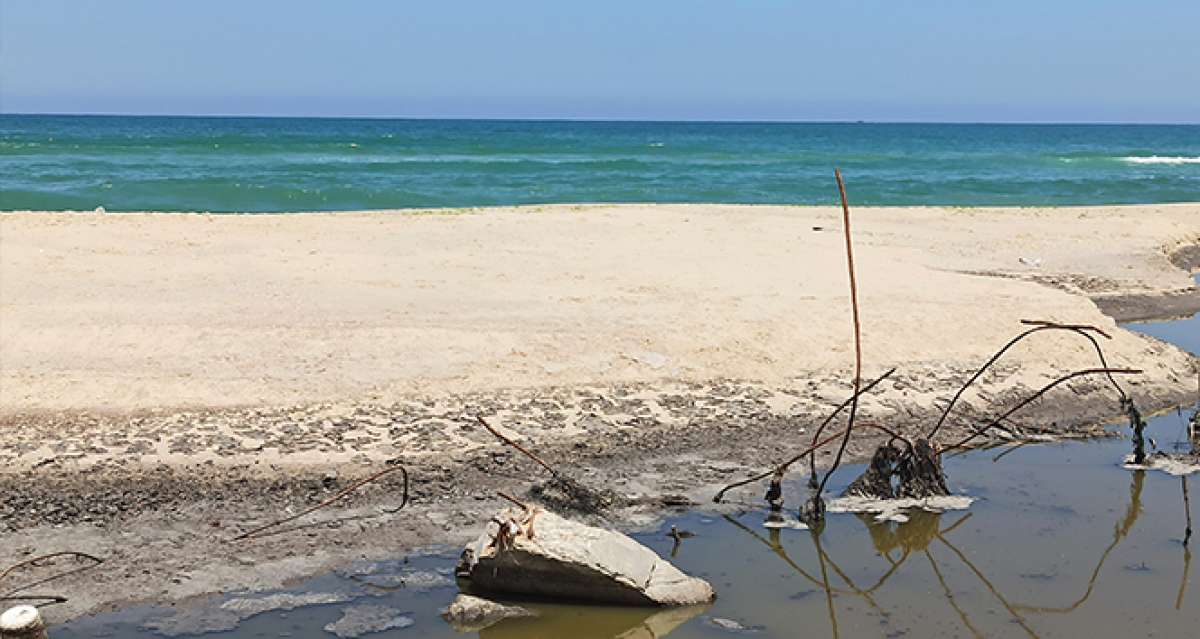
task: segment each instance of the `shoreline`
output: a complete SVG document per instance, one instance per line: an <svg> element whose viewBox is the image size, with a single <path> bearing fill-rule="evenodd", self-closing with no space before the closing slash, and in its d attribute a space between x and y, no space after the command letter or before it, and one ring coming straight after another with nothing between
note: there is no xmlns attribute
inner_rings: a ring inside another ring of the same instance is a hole
<svg viewBox="0 0 1200 639"><path fill-rule="evenodd" d="M541 212L556 209L639 208L672 207L702 208L709 207L752 209L787 209L801 211L825 209L840 209L840 204L810 203L655 201L607 201L536 202L515 204L490 204L455 206L418 206L391 208L251 210L159 209L112 209L102 206L91 209L34 209L22 208L0 209L0 216L48 215L53 216L87 216L102 215L125 216L164 216L273 217L300 216L321 216L342 217L387 215L392 216L414 216L470 214L504 211ZM1082 203L1054 204L857 204L851 203L852 211L868 212L872 210L933 209L952 211L1093 210L1106 210L1187 207L1200 206L1200 200L1166 201L1092 204Z"/></svg>
<svg viewBox="0 0 1200 639"><path fill-rule="evenodd" d="M835 209L816 207L594 205L536 212L520 208L393 218L388 214L191 218L0 213L0 328L4 359L0 413L0 524L10 542L0 554L3 566L42 552L84 550L109 557L109 565L57 585L72 601L47 610L52 622L133 602L174 602L219 591L268 588L357 559L394 556L420 546L463 542L500 502L493 490L521 493L542 475L470 422L484 413L554 463L575 469L581 479L643 498L615 521L623 527L647 526L670 508L707 506L715 487L773 462L849 392L848 322ZM896 364L897 375L863 402L860 415L912 434L936 417L938 404L1027 318L1099 324L1115 337L1104 345L1114 363L1147 369L1145 377L1122 379L1146 413L1192 399L1198 362L1178 349L1119 328L1092 301L1129 298L1145 313L1162 313L1161 300L1195 288L1186 271L1200 241L1200 205L1056 209L855 208L869 378ZM964 402L949 426L952 435L1066 370L1091 365L1095 354L1066 338L1047 338L1005 360ZM1025 430L1085 436L1120 412L1109 388L1085 378L1017 416ZM390 479L313 518L325 523L243 545L225 542L238 531L318 502L398 458L412 474L413 505L395 514L399 484ZM183 358L186 386L160 381L172 358ZM294 326L320 334L297 358ZM854 439L849 458L860 461L876 440ZM296 379L260 378L266 369L306 371ZM340 303L313 310L293 305L331 295ZM422 366L389 367L387 358L402 356ZM271 401L244 401L246 385ZM755 502L755 486L733 497ZM160 401L184 390L191 401ZM220 231L221 220L249 220Z"/></svg>

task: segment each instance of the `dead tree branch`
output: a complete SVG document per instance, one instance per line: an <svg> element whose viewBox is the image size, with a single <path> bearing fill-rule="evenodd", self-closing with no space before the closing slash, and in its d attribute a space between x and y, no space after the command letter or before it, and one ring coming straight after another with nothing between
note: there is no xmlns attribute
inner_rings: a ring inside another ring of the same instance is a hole
<svg viewBox="0 0 1200 639"><path fill-rule="evenodd" d="M877 385L889 377L896 372L897 368L892 368L860 390L852 395L835 408L821 423L816 430L812 439L812 444L816 445L819 437L828 425L843 410L851 404L854 399L870 391ZM814 457L810 462L810 486L815 489L818 484Z"/></svg>
<svg viewBox="0 0 1200 639"><path fill-rule="evenodd" d="M1091 342L1097 353L1102 367L1109 368L1104 353L1098 342L1088 331L1094 332L1107 339L1113 338L1100 328L1088 325L1062 324L1041 320L1020 320L1023 325L1034 326L1014 337L982 365L958 390L943 411L938 421L926 437L931 440L941 428L956 404L967 389L973 384L1012 347L1026 338L1037 333L1049 330L1064 330L1083 336ZM1123 401L1127 396L1110 374L1109 379Z"/></svg>
<svg viewBox="0 0 1200 639"><path fill-rule="evenodd" d="M298 519L328 506L360 488L394 472L399 471L403 478L403 490L401 504L395 510L400 510L406 506L409 500L409 477L406 469L401 465L397 464L376 473L355 483L328 499L315 506L297 514L266 524L234 537L231 541L240 541L259 537L264 531Z"/></svg>
<svg viewBox="0 0 1200 639"><path fill-rule="evenodd" d="M1111 368L1093 368L1076 371L1061 377L1046 385L1030 396L1018 403L1003 414L984 425L974 430L972 434L960 441L942 450L944 452L963 447L971 441L980 436L1006 419L1018 410L1031 403L1049 391L1061 384L1078 377L1097 374L1113 375L1118 374L1140 374L1144 371L1137 369Z"/></svg>
<svg viewBox="0 0 1200 639"><path fill-rule="evenodd" d="M844 435L845 430L840 430L826 438L811 445L798 454L767 471L743 480L732 483L722 488L713 498L713 502L720 503L724 496L729 490L765 479L779 473L785 473L790 466L800 461L817 450L834 441ZM896 369L891 369L869 384L861 389L858 394L865 394L894 373ZM826 423L848 404L849 399L840 406L826 419ZM878 429L896 437L894 432L875 424L866 425Z"/></svg>

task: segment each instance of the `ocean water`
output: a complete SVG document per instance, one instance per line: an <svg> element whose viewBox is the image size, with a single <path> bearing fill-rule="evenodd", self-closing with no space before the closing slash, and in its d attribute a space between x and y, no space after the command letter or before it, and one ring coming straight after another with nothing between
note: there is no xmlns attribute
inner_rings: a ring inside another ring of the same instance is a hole
<svg viewBox="0 0 1200 639"><path fill-rule="evenodd" d="M62 116L0 115L0 210L140 210L242 212L451 207L578 202L709 202L831 205L838 198L831 173L836 166L845 173L852 203L867 205L1072 205L1200 201L1200 126L1089 125L706 123Z"/></svg>

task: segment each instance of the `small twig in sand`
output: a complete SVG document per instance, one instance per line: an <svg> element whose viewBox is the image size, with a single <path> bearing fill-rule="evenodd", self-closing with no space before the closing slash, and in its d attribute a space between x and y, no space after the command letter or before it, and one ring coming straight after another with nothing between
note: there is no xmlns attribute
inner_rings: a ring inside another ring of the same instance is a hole
<svg viewBox="0 0 1200 639"><path fill-rule="evenodd" d="M561 475L553 467L533 453L500 432L493 427L481 416L476 416L477 421L490 433L507 445L517 450L542 467L557 479L561 479Z"/></svg>
<svg viewBox="0 0 1200 639"><path fill-rule="evenodd" d="M525 511L527 511L531 508L528 505L513 497L501 491L496 491L497 495L521 508Z"/></svg>
<svg viewBox="0 0 1200 639"><path fill-rule="evenodd" d="M505 444L517 450L539 465L551 474L552 480L541 486L535 486L531 491L535 497L552 506L563 507L590 514L599 514L612 507L625 502L623 497L611 491L603 489L594 489L556 470L549 464L530 451L495 429L481 416L476 416L477 421L489 432ZM560 490L562 494L555 493Z"/></svg>
<svg viewBox="0 0 1200 639"><path fill-rule="evenodd" d="M42 603L32 604L37 608L41 608L46 606L64 603L68 601L67 597L60 595L52 595L30 594L29 595L9 596L0 596L0 601L41 601Z"/></svg>
<svg viewBox="0 0 1200 639"><path fill-rule="evenodd" d="M62 557L72 557L85 559L91 561L96 565L103 563L104 560L89 554L81 552L69 551L57 552L39 556L17 563L0 573L0 581L12 573L26 567L38 567L41 563L51 559Z"/></svg>
<svg viewBox="0 0 1200 639"><path fill-rule="evenodd" d="M43 555L26 560L10 567L0 574L0 581L17 571L27 568L44 566L44 562L57 558L66 557L88 560L90 564L67 570L11 589L3 593L0 599L53 599L58 596L40 595L33 595L15 596L20 592L64 577L91 569L103 563L104 559L83 552L65 551ZM57 600L51 603L62 603Z"/></svg>
<svg viewBox="0 0 1200 639"><path fill-rule="evenodd" d="M321 509L339 500L362 487L396 471L401 472L403 479L403 490L401 504L396 510L404 508L409 500L409 479L407 471L402 465L396 464L355 483L328 499L315 506L297 514L272 522L236 536L231 540L238 541L256 538L264 531L295 520Z"/></svg>

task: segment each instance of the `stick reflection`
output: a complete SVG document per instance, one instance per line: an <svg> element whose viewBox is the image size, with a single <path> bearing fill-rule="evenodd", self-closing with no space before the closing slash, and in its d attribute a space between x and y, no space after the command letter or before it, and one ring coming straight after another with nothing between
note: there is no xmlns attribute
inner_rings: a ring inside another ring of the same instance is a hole
<svg viewBox="0 0 1200 639"><path fill-rule="evenodd" d="M779 529L773 529L765 536L732 516L724 516L734 526L765 545L797 574L824 592L832 636L839 637L838 608L835 596L854 596L886 619L893 616L880 592L888 581L903 571L911 556L923 555L938 586L933 592L939 591L967 635L975 637L985 636L981 619L972 617L971 612L953 586L953 575L946 568L947 555L950 562L966 569L983 588L983 592L1001 606L1011 620L1025 635L1036 639L1039 635L1029 618L1047 614L1068 614L1080 608L1094 593L1107 561L1119 545L1130 535L1143 511L1144 471L1131 472L1126 506L1114 524L1111 541L1104 547L1091 570L1081 595L1066 605L1034 605L1012 600L949 536L973 516L968 512L944 528L940 527L943 514L914 511L905 523L877 522L869 515L858 516L866 527L872 545L883 562L880 575L871 586L860 587L848 571L844 570L822 539L821 531L810 531L813 555L807 567L790 556L782 542ZM1182 483L1186 524L1184 540L1182 574L1174 604L1176 609L1182 609L1190 572L1190 508L1187 501L1188 484L1186 478ZM939 558L935 545L950 553Z"/></svg>

